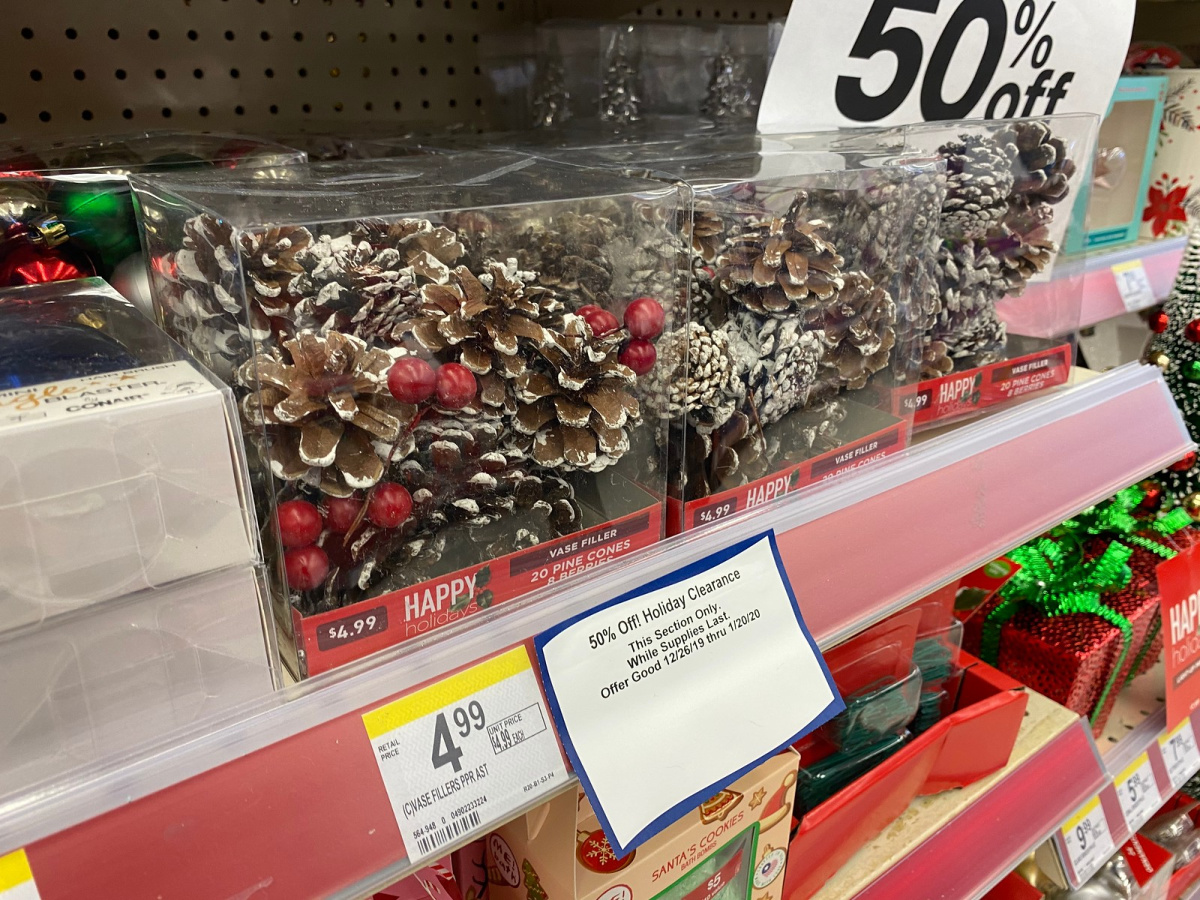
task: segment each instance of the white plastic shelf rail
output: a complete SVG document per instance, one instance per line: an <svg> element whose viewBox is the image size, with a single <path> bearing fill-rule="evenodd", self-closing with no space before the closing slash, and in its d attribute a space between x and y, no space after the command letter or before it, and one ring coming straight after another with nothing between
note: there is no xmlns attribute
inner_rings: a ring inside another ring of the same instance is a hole
<svg viewBox="0 0 1200 900"><path fill-rule="evenodd" d="M670 542L556 588L529 595L353 666L308 681L107 771L88 774L0 810L0 854L25 847L43 900L74 898L83 883L94 896L183 900L254 896L259 888L287 898L360 897L406 873L398 829L362 724L360 713L531 637L564 619L745 537L773 527L800 606L818 642L827 646L1178 458L1193 446L1158 370L1132 365L966 425L849 477L834 479L776 504ZM868 896L970 896L981 892L1070 812L1039 810L1031 799L1062 795L1064 802L1095 791L1104 776L1090 741L1053 742L877 883ZM999 842L992 826L999 816L1017 832Z"/></svg>

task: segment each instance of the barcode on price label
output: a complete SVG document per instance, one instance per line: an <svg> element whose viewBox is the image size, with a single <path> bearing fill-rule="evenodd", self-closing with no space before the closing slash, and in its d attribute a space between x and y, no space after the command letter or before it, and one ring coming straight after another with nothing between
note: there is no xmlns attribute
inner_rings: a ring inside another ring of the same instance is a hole
<svg viewBox="0 0 1200 900"><path fill-rule="evenodd" d="M0 900L41 900L26 853L23 848L0 857Z"/></svg>
<svg viewBox="0 0 1200 900"><path fill-rule="evenodd" d="M1158 738L1163 758L1173 789L1177 790L1194 774L1200 770L1200 750L1197 746L1196 738L1190 720L1185 719L1182 723L1166 735Z"/></svg>
<svg viewBox="0 0 1200 900"><path fill-rule="evenodd" d="M1147 754L1143 753L1120 774L1114 784L1125 820L1131 832L1136 831L1146 822L1161 805L1162 801L1156 780Z"/></svg>
<svg viewBox="0 0 1200 900"><path fill-rule="evenodd" d="M565 783L566 771L526 649L520 647L449 677L436 684L363 715L363 721L411 862L425 859L484 826L506 820L515 810L536 800L544 792Z"/></svg>
<svg viewBox="0 0 1200 900"><path fill-rule="evenodd" d="M1114 842L1099 797L1095 797L1066 822L1061 831L1066 851L1078 882L1082 883L1091 878L1111 855L1114 849Z"/></svg>
<svg viewBox="0 0 1200 900"><path fill-rule="evenodd" d="M1138 259L1113 265L1112 270L1119 294L1127 311L1133 312L1152 306L1156 301L1155 294L1142 262Z"/></svg>

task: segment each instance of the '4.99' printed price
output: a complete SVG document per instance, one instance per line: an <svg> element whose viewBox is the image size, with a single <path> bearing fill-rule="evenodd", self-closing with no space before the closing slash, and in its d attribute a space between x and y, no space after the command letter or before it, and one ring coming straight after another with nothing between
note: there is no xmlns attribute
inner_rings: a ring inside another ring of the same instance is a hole
<svg viewBox="0 0 1200 900"><path fill-rule="evenodd" d="M387 607L381 607L323 624L316 630L319 650L328 650L386 631L388 626Z"/></svg>

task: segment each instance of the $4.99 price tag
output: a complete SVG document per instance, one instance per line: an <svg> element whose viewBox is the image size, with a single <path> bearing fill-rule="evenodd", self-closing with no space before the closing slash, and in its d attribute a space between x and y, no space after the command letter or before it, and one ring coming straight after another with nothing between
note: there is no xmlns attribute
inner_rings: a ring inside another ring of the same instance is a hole
<svg viewBox="0 0 1200 900"><path fill-rule="evenodd" d="M1092 877L1113 853L1114 843L1099 797L1095 797L1079 811L1060 829L1065 848L1078 883L1083 883Z"/></svg>
<svg viewBox="0 0 1200 900"><path fill-rule="evenodd" d="M1143 753L1121 773L1115 782L1115 788L1124 817L1131 832L1135 832L1150 819L1153 814L1163 803L1147 753Z"/></svg>
<svg viewBox="0 0 1200 900"><path fill-rule="evenodd" d="M486 824L499 822L546 790L565 783L566 771L526 649L519 647L362 716L411 862L435 855L442 848Z"/></svg>
<svg viewBox="0 0 1200 900"><path fill-rule="evenodd" d="M1135 0L793 0L760 106L758 131L769 134L875 123L889 125L970 118L1012 118L1078 112L1105 114L1122 68L1133 21Z"/></svg>
<svg viewBox="0 0 1200 900"><path fill-rule="evenodd" d="M1173 789L1177 790L1193 775L1200 770L1200 754L1191 722L1187 719L1166 735L1158 738L1163 758Z"/></svg>
<svg viewBox="0 0 1200 900"><path fill-rule="evenodd" d="M25 851L19 850L0 857L0 900L41 900Z"/></svg>

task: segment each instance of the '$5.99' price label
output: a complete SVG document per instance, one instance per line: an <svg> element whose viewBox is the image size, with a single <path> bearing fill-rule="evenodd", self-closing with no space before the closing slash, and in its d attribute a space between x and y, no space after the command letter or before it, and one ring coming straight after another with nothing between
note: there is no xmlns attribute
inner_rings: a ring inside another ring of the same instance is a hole
<svg viewBox="0 0 1200 900"><path fill-rule="evenodd" d="M1063 825L1061 832L1066 852L1076 876L1076 881L1081 884L1093 876L1112 854L1114 843L1099 797L1095 797Z"/></svg>
<svg viewBox="0 0 1200 900"><path fill-rule="evenodd" d="M1143 753L1121 773L1115 783L1115 788L1124 817L1131 832L1136 831L1149 820L1162 804L1162 799L1151 766L1148 755Z"/></svg>
<svg viewBox="0 0 1200 900"><path fill-rule="evenodd" d="M1069 112L1105 112L1120 73L1132 24L1134 0L801 0L794 0L766 88L759 115L759 131L770 133L867 123L892 124L972 118L1001 118L1037 116Z"/></svg>
<svg viewBox="0 0 1200 900"><path fill-rule="evenodd" d="M410 861L422 860L475 831L508 818L517 809L565 782L566 769L526 650L521 646L362 716Z"/></svg>

